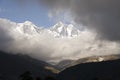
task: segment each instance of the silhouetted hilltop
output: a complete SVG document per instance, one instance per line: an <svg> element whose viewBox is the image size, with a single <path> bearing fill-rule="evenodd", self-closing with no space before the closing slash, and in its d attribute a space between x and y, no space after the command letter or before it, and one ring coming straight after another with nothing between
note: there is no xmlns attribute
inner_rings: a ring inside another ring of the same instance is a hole
<svg viewBox="0 0 120 80"><path fill-rule="evenodd" d="M105 61L102 62L84 63L68 68L65 70L59 73L59 75L57 77L58 80L120 80L120 59L117 60Z"/></svg>
<svg viewBox="0 0 120 80"><path fill-rule="evenodd" d="M18 76L25 72L25 71L29 71L31 72L33 76L38 76L42 77L50 75L54 76L55 74L51 71L44 68L47 66L52 67L54 67L49 64L42 61L39 61L35 59L31 58L27 56L19 55L14 55L10 54L0 51L0 77L4 79L2 80L17 80Z"/></svg>

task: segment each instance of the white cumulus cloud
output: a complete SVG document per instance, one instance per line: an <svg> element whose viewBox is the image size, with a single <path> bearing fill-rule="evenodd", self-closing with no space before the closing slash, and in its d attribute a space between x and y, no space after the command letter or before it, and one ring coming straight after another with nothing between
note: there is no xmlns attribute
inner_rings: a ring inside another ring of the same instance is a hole
<svg viewBox="0 0 120 80"><path fill-rule="evenodd" d="M92 56L97 55L106 55L115 54L119 54L120 50L119 46L120 46L118 42L114 42L102 40L96 39L97 33L87 30L82 30L79 34L79 36L73 38L63 37L62 38L60 37L58 38L52 35L56 33L55 32L51 32L50 29L43 28L35 26L34 24L28 21L27 21L23 23L16 23L9 20L4 19L0 19L0 50L13 53L14 54L23 54L28 55L34 58L47 61L48 62L57 62L66 59L78 59L84 57Z"/></svg>

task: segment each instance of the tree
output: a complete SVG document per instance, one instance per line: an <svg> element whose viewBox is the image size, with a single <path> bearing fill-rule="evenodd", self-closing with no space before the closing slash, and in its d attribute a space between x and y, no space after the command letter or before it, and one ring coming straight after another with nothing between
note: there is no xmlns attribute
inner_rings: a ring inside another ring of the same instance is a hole
<svg viewBox="0 0 120 80"><path fill-rule="evenodd" d="M34 80L43 80L39 77L35 77L37 78Z"/></svg>
<svg viewBox="0 0 120 80"><path fill-rule="evenodd" d="M51 76L47 76L46 78L45 76L45 80L57 80L55 78Z"/></svg>
<svg viewBox="0 0 120 80"><path fill-rule="evenodd" d="M33 80L32 76L31 75L30 71L28 71L24 72L21 76L20 74L20 78L22 78L22 80Z"/></svg>

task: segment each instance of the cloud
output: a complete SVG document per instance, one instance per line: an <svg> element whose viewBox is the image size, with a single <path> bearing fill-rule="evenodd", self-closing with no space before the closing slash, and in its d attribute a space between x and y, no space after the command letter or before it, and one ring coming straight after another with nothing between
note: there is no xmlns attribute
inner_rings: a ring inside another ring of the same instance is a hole
<svg viewBox="0 0 120 80"><path fill-rule="evenodd" d="M119 10L120 6L120 1L118 0L58 0L60 1L56 0L39 0L43 3L41 4L48 6L53 13L53 15L56 15L60 13L61 15L61 12L67 12L65 11L70 10L72 17L75 22L79 24L82 24L95 31L97 31L98 35L100 39L106 39L112 41L119 41L120 39L120 9Z"/></svg>
<svg viewBox="0 0 120 80"><path fill-rule="evenodd" d="M97 55L104 55L117 54L120 52L119 43L117 42L113 42L109 41L101 40L96 39L96 37L97 33L88 31L88 30L81 31L80 36L75 38L56 38L51 34L49 33L48 29L42 29L34 25L30 22L20 23L16 23L9 20L4 19L0 19L0 50L13 53L14 54L23 54L28 55L34 58L42 60L49 62L59 62L60 60L69 59L78 59L84 57L92 56ZM26 24L31 24L29 25ZM37 29L38 31L35 30ZM39 31L40 29L40 33Z"/></svg>
<svg viewBox="0 0 120 80"><path fill-rule="evenodd" d="M60 12L62 13L57 12L60 13L55 15L55 13L54 15L52 11L49 11L48 15L49 19L57 23L57 22L61 21L65 23L73 23L74 21L69 10L65 11L67 12Z"/></svg>

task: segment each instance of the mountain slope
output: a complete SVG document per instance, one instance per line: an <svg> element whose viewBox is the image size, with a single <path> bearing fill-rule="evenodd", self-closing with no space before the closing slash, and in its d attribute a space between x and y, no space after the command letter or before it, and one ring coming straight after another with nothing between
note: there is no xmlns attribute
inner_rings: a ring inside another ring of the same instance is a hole
<svg viewBox="0 0 120 80"><path fill-rule="evenodd" d="M77 60L64 60L60 62L56 65L54 66L57 66L59 69L63 70L72 66L73 66L84 63L97 62L105 61L112 60L120 59L120 55L108 55L104 56L95 56L83 58L81 58Z"/></svg>
<svg viewBox="0 0 120 80"><path fill-rule="evenodd" d="M76 60L64 60L62 61L61 61L54 66L58 67L61 71L71 66L71 64Z"/></svg>
<svg viewBox="0 0 120 80"><path fill-rule="evenodd" d="M25 71L29 71L31 72L33 76L39 76L44 77L48 75L55 75L54 73L49 70L45 69L46 66L52 67L54 66L49 65L49 64L42 61L39 61L31 58L27 56L19 55L15 55L9 54L2 52L0 52L0 75L3 79L4 80L17 80L19 76L25 72Z"/></svg>
<svg viewBox="0 0 120 80"><path fill-rule="evenodd" d="M120 75L119 77L120 69L120 60L113 60L111 61L96 62L92 63L83 63L69 68L61 72L57 77L58 80L120 80Z"/></svg>

